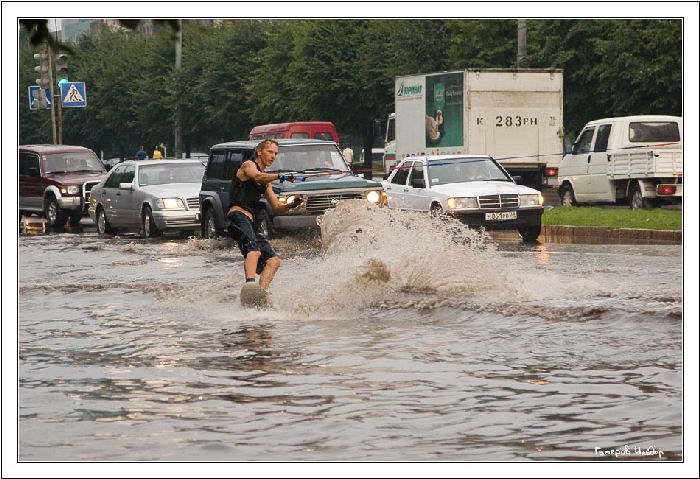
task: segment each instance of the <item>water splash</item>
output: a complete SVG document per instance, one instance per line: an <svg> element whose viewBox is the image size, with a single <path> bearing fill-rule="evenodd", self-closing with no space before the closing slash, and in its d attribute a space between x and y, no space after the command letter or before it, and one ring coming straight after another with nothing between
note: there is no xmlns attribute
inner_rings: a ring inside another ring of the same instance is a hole
<svg viewBox="0 0 700 479"><path fill-rule="evenodd" d="M274 292L279 304L290 305L294 312L339 313L365 307L390 307L397 304L417 304L422 308L457 302L532 301L542 296L542 275L549 275L548 283L561 285L551 274L519 269L512 260L502 254L486 232L468 227L451 217L433 218L426 214L375 207L359 200L344 202L320 218L322 252L320 257L310 261L294 261L283 268L285 272L302 270L303 281L275 280Z"/></svg>

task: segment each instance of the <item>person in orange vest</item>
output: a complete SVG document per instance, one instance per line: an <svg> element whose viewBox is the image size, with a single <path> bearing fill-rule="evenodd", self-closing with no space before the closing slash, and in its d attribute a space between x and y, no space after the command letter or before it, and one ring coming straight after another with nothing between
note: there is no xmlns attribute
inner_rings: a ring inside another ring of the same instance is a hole
<svg viewBox="0 0 700 479"><path fill-rule="evenodd" d="M152 157L154 159L163 158L163 156L160 150L156 147L154 150Z"/></svg>

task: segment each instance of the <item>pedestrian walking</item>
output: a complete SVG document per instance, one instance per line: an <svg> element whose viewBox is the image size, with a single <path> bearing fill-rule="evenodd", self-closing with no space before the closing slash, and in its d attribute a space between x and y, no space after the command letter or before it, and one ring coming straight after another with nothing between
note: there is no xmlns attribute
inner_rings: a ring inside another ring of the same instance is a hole
<svg viewBox="0 0 700 479"><path fill-rule="evenodd" d="M143 160L147 158L147 154L144 149L143 145L141 145L135 155L137 160Z"/></svg>

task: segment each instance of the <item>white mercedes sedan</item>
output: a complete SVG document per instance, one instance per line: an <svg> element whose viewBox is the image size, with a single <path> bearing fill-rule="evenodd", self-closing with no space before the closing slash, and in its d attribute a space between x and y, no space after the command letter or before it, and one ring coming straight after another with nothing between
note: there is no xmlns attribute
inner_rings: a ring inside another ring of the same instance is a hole
<svg viewBox="0 0 700 479"><path fill-rule="evenodd" d="M487 155L444 155L405 158L382 184L385 191L385 203L390 208L430 212L434 215L447 214L452 215L467 225L492 229L517 229L525 242L533 242L540 234L543 209L543 198L539 191L516 183L500 164Z"/></svg>

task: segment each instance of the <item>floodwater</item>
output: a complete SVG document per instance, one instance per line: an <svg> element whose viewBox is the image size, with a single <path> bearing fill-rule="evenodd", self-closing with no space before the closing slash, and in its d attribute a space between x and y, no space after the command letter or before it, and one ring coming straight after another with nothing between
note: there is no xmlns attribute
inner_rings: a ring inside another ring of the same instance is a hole
<svg viewBox="0 0 700 479"><path fill-rule="evenodd" d="M272 310L243 310L237 301L243 274L241 257L233 241L167 238L146 241L133 235L99 237L91 227L77 233L21 234L18 241L18 459L24 461L675 461L683 461L683 294L681 246L494 242L488 236L454 223L348 202L325 216L321 234L295 235L272 241L284 262L271 286Z"/></svg>

